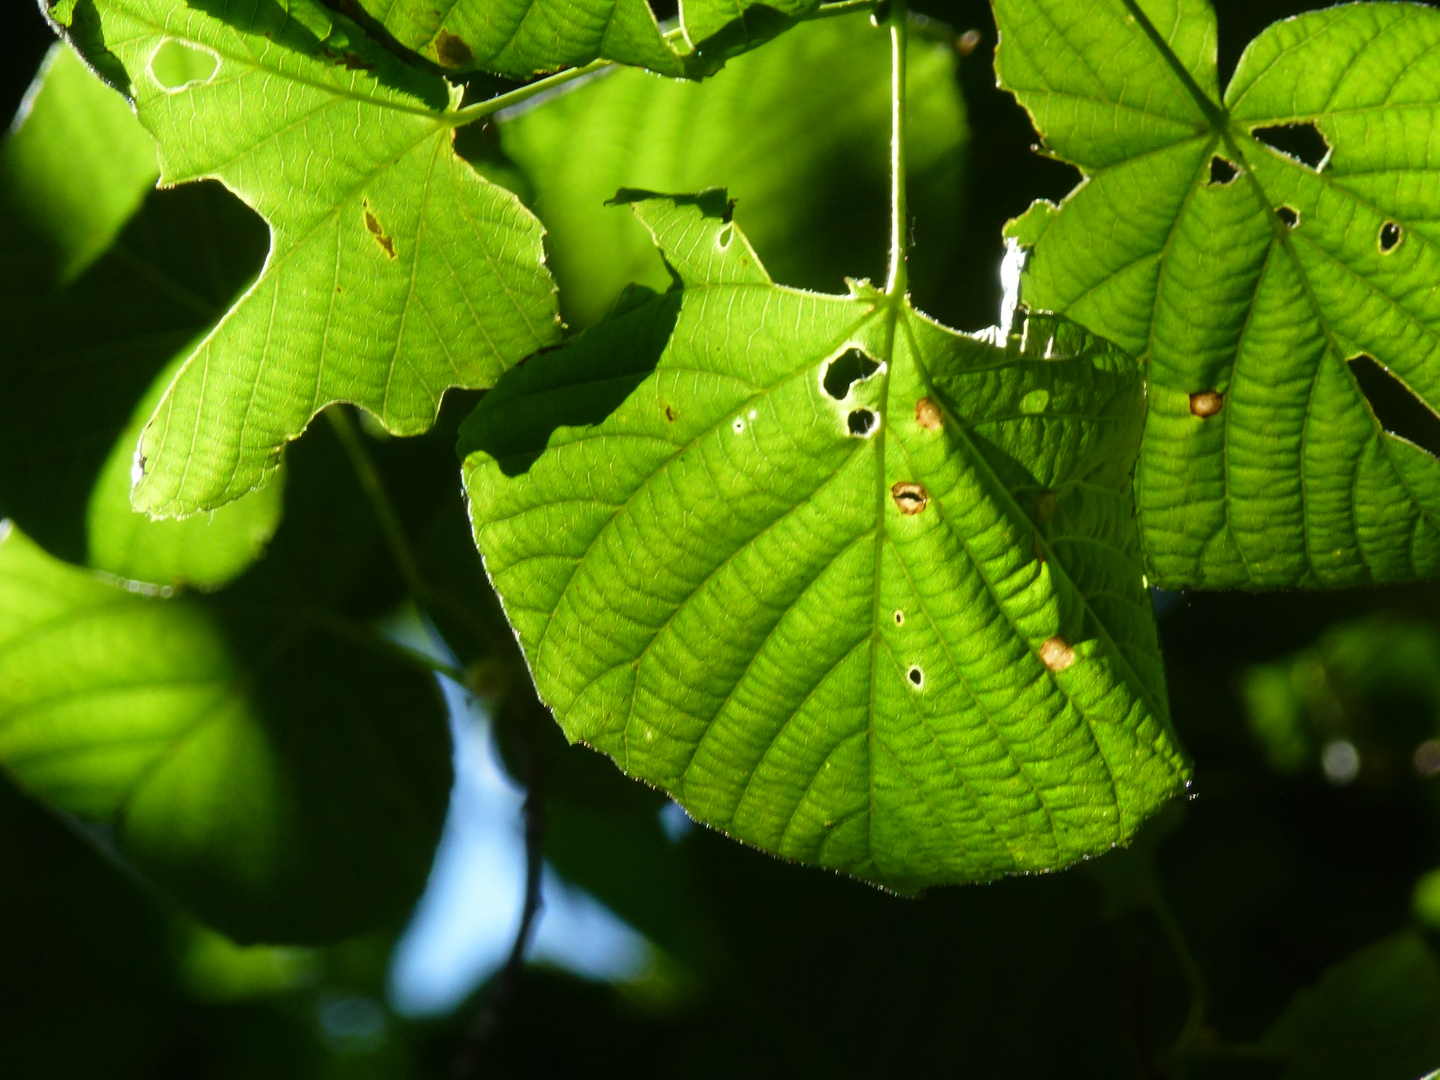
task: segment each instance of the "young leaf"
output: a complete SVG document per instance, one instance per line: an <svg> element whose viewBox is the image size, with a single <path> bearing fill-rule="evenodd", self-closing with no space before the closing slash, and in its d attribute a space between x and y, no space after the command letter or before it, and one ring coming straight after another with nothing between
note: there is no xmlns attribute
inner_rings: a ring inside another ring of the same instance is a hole
<svg viewBox="0 0 1440 1080"><path fill-rule="evenodd" d="M1440 465L1429 453L1383 429L1350 365L1370 357L1433 410L1440 404L1434 356L1440 336L1440 308L1430 288L1440 265L1431 191L1440 175L1432 147L1440 73L1440 14L1419 4L1365 3L1331 8L1274 24L1248 46L1222 100L1217 89L1214 15L1206 0L1109 0L1083 9L1055 0L996 0L1000 80L1029 110L1052 153L1080 167L1085 179L1059 209L1042 203L1012 225L1009 235L1030 250L1021 297L1033 306L1063 312L1149 362L1150 408L1136 484L1150 579L1168 587L1337 586L1440 573Z"/></svg>
<svg viewBox="0 0 1440 1080"><path fill-rule="evenodd" d="M619 71L500 121L504 151L523 167L547 230L547 248L567 323L585 327L599 320L629 281L664 289L670 280L652 242L632 215L604 204L622 186L664 191L700 190L724 183L737 201L736 215L777 281L830 291L842 287L839 268L883 270L889 177L882 149L889 137L891 78L882 35L861 18L809 22L701 83L658 80L639 72ZM938 280L953 249L955 197L966 130L952 47L916 40L907 63L907 171L913 212L924 241L911 256L911 275L917 297L940 292Z"/></svg>
<svg viewBox="0 0 1440 1080"><path fill-rule="evenodd" d="M408 665L334 634L305 610L231 602L154 599L127 591L53 559L8 524L0 546L0 761L28 790L66 812L110 830L122 853L205 920L243 941L328 941L401 917L423 885L444 815L451 775L443 708L430 678Z"/></svg>
<svg viewBox="0 0 1440 1080"><path fill-rule="evenodd" d="M903 889L1058 867L1123 841L1184 782L1187 768L1169 728L1154 627L1135 549L1128 478L1143 421L1143 379L1132 359L1062 320L1035 317L999 345L946 330L861 283L845 298L775 287L730 216L723 191L693 196L628 195L680 282L665 296L633 294L615 317L502 379L461 430L476 539L544 697L570 737L609 753L626 772L668 790L697 818L768 850Z"/></svg>
<svg viewBox="0 0 1440 1080"><path fill-rule="evenodd" d="M603 59L639 66L664 75L681 76L686 72L684 61L665 39L646 0L589 0L584 4L566 0L447 0L443 5L424 0L362 0L363 6L402 44L444 67L459 72L483 70L519 78Z"/></svg>
<svg viewBox="0 0 1440 1080"><path fill-rule="evenodd" d="M483 179L452 150L453 110L445 81L413 70L308 0L246 7L164 0L94 0L94 20L81 18L89 4L74 8L68 30L83 55L113 54L124 67L141 120L157 137L164 184L216 176L270 222L273 243L263 274L181 369L140 442L134 505L155 515L178 516L218 506L262 484L278 469L282 449L325 404L342 399L363 405L394 433L414 434L430 426L446 387L487 385L516 360L555 339L558 332L552 281L544 268L540 225L511 194Z"/></svg>

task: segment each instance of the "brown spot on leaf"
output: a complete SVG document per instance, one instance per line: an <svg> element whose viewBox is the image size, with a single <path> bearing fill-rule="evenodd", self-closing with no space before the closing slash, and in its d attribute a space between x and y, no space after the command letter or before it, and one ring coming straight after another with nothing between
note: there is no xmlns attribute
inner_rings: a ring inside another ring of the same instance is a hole
<svg viewBox="0 0 1440 1080"><path fill-rule="evenodd" d="M968 56L972 54L982 41L982 33L976 29L970 29L961 34L956 40L955 47L960 56Z"/></svg>
<svg viewBox="0 0 1440 1080"><path fill-rule="evenodd" d="M942 412L938 405L927 397L917 400L915 411L916 421L919 426L927 430L939 430L943 424L943 417Z"/></svg>
<svg viewBox="0 0 1440 1080"><path fill-rule="evenodd" d="M437 36L435 46L437 58L442 65L449 67L460 67L473 64L475 59L473 51L461 37L441 28Z"/></svg>
<svg viewBox="0 0 1440 1080"><path fill-rule="evenodd" d="M912 482L896 482L891 489L892 498L903 515L915 515L921 513L928 504L928 495L925 488L920 484Z"/></svg>
<svg viewBox="0 0 1440 1080"><path fill-rule="evenodd" d="M375 239L377 243L385 252L390 259L396 259L396 249L393 239L385 233L378 219L371 210L367 201L362 203L362 208L365 226Z"/></svg>
<svg viewBox="0 0 1440 1080"><path fill-rule="evenodd" d="M1223 407L1224 399L1223 395L1213 390L1206 390L1190 394L1189 399L1190 412L1195 416L1204 419L1211 417L1220 412Z"/></svg>
<svg viewBox="0 0 1440 1080"><path fill-rule="evenodd" d="M1039 562L1043 564L1047 561L1047 556L1040 534L1036 533L1032 535L1032 556Z"/></svg>
<svg viewBox="0 0 1440 1080"><path fill-rule="evenodd" d="M1042 661L1053 672L1063 671L1073 664L1075 660L1075 653L1073 648L1063 636L1056 635L1047 639L1040 647L1039 654Z"/></svg>
<svg viewBox="0 0 1440 1080"><path fill-rule="evenodd" d="M1035 518L1037 522L1042 524L1047 522L1053 518L1058 509L1058 495L1053 491L1049 489L1040 491L1036 498L1035 511Z"/></svg>
<svg viewBox="0 0 1440 1080"><path fill-rule="evenodd" d="M666 405L664 410L667 421L674 422L675 418L676 418L672 406Z"/></svg>

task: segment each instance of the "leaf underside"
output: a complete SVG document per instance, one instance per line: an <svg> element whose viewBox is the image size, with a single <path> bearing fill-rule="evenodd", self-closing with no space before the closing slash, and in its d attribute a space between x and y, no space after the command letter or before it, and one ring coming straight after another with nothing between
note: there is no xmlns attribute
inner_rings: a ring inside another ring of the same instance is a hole
<svg viewBox="0 0 1440 1080"><path fill-rule="evenodd" d="M697 818L763 849L904 890L1058 867L1122 841L1184 783L1188 770L1168 725L1158 647L1135 544L1129 474L1143 423L1143 378L1132 359L1065 321L1036 316L1000 345L950 332L861 284L846 298L776 287L732 221L722 192L686 197L629 196L682 284L668 294L633 293L613 318L503 378L461 430L476 539L544 697L569 736L610 754L626 772L668 790ZM825 385L834 359L867 376L834 398Z"/></svg>
<svg viewBox="0 0 1440 1080"><path fill-rule="evenodd" d="M75 21L69 36L83 55L122 64L141 120L157 139L163 184L216 176L268 221L273 244L262 274L181 369L140 441L134 506L157 516L180 516L219 506L265 483L279 465L282 450L328 402L349 401L367 408L394 434L416 434L433 423L443 391L452 386L486 387L515 361L558 338L553 282L544 267L540 224L511 194L482 178L454 152L445 81L409 68L309 0L234 9L216 0L95 0L96 22Z"/></svg>
<svg viewBox="0 0 1440 1080"><path fill-rule="evenodd" d="M1433 150L1440 120L1440 14L1420 5L1372 2L1331 8L1273 24L1248 46L1222 99L1217 88L1214 14L1206 0L1104 0L1081 7L1058 0L997 0L999 78L1030 112L1050 151L1080 168L1085 179L1059 209L1039 203L1009 231L1029 251L1021 297L1034 306L1064 313L1148 362L1151 403L1136 481L1147 572L1161 587L1331 587L1423 577L1440 572L1440 462L1419 447L1384 430L1347 361L1364 356L1377 361L1433 411L1440 402L1440 301L1432 287L1440 271L1440 163ZM1304 136L1319 152L1305 157Z"/></svg>

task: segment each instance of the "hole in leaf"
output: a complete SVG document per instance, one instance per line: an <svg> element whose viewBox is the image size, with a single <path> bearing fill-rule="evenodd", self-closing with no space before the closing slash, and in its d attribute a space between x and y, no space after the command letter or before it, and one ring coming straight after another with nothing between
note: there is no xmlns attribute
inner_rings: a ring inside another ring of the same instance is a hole
<svg viewBox="0 0 1440 1080"><path fill-rule="evenodd" d="M848 417L847 422L850 433L857 436L865 436L871 433L877 423L877 417L875 413L866 409L859 409L851 412Z"/></svg>
<svg viewBox="0 0 1440 1080"><path fill-rule="evenodd" d="M1062 635L1055 635L1046 640L1042 645L1039 651L1040 658L1051 671L1063 671L1073 664L1076 659L1074 649Z"/></svg>
<svg viewBox="0 0 1440 1080"><path fill-rule="evenodd" d="M722 249L727 249L733 236L733 225L726 225L719 233L717 237L718 246Z"/></svg>
<svg viewBox="0 0 1440 1080"><path fill-rule="evenodd" d="M212 53L175 39L168 39L161 43L152 56L149 67L151 75L159 86L169 92L176 92L192 85L207 83L213 78L219 66L219 59Z"/></svg>
<svg viewBox="0 0 1440 1080"><path fill-rule="evenodd" d="M929 398L921 398L916 404L915 416L918 425L927 430L940 430L943 424L943 413L939 406Z"/></svg>
<svg viewBox="0 0 1440 1080"><path fill-rule="evenodd" d="M1312 122L1289 124L1255 128L1251 130L1251 135L1265 145L1300 162L1317 171L1322 168L1330 152L1330 146L1316 125Z"/></svg>
<svg viewBox="0 0 1440 1080"><path fill-rule="evenodd" d="M1293 229L1299 224L1300 217L1298 211L1287 205L1282 205L1276 209L1276 214L1287 227Z"/></svg>
<svg viewBox="0 0 1440 1080"><path fill-rule="evenodd" d="M1239 174L1238 165L1218 155L1213 155L1210 161L1209 172L1209 184L1215 186L1222 186L1230 184Z"/></svg>
<svg viewBox="0 0 1440 1080"><path fill-rule="evenodd" d="M892 498L903 515L915 515L921 513L926 507L928 503L928 494L922 485L912 482L896 482L891 488Z"/></svg>
<svg viewBox="0 0 1440 1080"><path fill-rule="evenodd" d="M903 625L905 618L903 611L897 609L894 613L894 620L897 626Z"/></svg>
<svg viewBox="0 0 1440 1080"><path fill-rule="evenodd" d="M1224 401L1223 395L1212 389L1189 394L1189 406L1191 414L1204 420L1219 413L1223 407Z"/></svg>
<svg viewBox="0 0 1440 1080"><path fill-rule="evenodd" d="M1349 367L1377 419L1385 430L1417 445L1434 455L1440 456L1440 417L1397 377L1373 358L1364 353L1348 360Z"/></svg>
<svg viewBox="0 0 1440 1080"><path fill-rule="evenodd" d="M736 417L732 424L733 429L737 435L743 433L745 425L744 419L740 417Z"/></svg>
<svg viewBox="0 0 1440 1080"><path fill-rule="evenodd" d="M828 363L823 382L826 393L836 400L842 400L848 395L853 384L870 376L879 368L879 364L858 349L851 348Z"/></svg>
<svg viewBox="0 0 1440 1080"><path fill-rule="evenodd" d="M909 670L907 674L908 679L914 686L919 687L923 686L924 678L923 671L917 666L912 666Z"/></svg>
<svg viewBox="0 0 1440 1080"><path fill-rule="evenodd" d="M1382 225L1379 234L1379 248L1382 254L1387 254L1394 250L1404 236L1401 228L1396 222L1387 222Z"/></svg>

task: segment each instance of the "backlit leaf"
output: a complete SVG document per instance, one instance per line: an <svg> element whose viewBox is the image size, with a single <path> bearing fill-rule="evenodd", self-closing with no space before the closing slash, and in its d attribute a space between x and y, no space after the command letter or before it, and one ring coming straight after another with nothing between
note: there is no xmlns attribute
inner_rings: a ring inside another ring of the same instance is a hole
<svg viewBox="0 0 1440 1080"><path fill-rule="evenodd" d="M569 735L610 754L625 771L670 791L696 818L775 853L904 889L1058 867L1123 841L1183 783L1188 770L1168 725L1154 625L1136 553L1129 475L1144 415L1142 372L1128 356L1060 319L1033 317L1000 343L950 332L862 283L842 297L775 287L730 216L723 191L680 198L628 194L682 284L664 296L635 291L614 317L502 379L461 430L476 539L544 697Z"/></svg>
<svg viewBox="0 0 1440 1080"><path fill-rule="evenodd" d="M453 95L442 79L418 73L309 0L235 8L215 0L98 0L74 8L70 37L84 55L110 55L122 64L141 119L157 139L164 184L216 176L269 221L273 244L262 275L182 367L141 440L134 505L155 515L176 516L219 506L264 483L279 466L282 450L329 401L346 400L366 407L393 433L415 434L431 425L448 386L486 386L510 365L558 335L552 281L543 266L541 227L510 193L486 181L453 152Z"/></svg>
<svg viewBox="0 0 1440 1080"><path fill-rule="evenodd" d="M1217 89L1214 15L1206 0L1106 0L1081 7L1056 0L997 0L1000 78L1030 112L1051 151L1078 166L1086 178L1059 209L1041 203L1011 228L1011 235L1030 250L1021 296L1035 307L1063 312L1148 362L1151 404L1136 483L1150 579L1169 587L1339 586L1440 573L1440 465L1429 452L1385 430L1378 393L1440 407L1440 304L1432 287L1440 266L1435 206L1440 177L1434 142L1440 119L1440 13L1422 5L1351 3L1274 24L1248 46L1222 99Z"/></svg>

